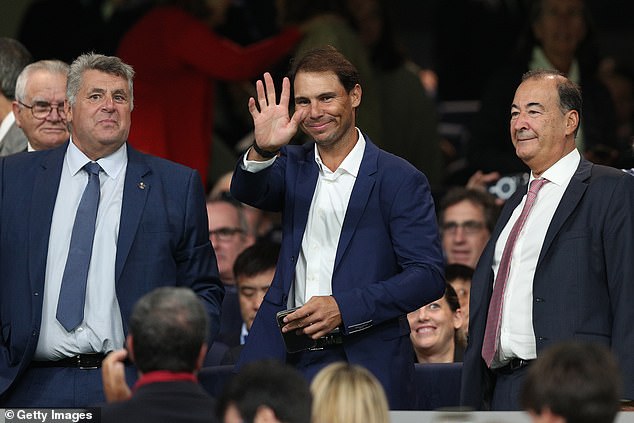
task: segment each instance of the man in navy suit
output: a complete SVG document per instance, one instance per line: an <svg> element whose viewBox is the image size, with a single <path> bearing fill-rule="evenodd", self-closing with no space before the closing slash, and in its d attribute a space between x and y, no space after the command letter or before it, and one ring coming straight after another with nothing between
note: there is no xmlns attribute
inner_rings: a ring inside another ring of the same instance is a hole
<svg viewBox="0 0 634 423"><path fill-rule="evenodd" d="M199 175L192 169L135 151L126 142L130 127L133 102L132 68L114 57L86 53L74 61L69 72L65 113L71 129L71 141L54 149L13 155L0 160L0 404L6 406L53 407L77 407L104 402L99 366L104 355L123 346L132 307L141 296L158 286L183 286L191 288L203 302L211 324L209 339L213 339L219 327L219 313L224 291L219 279L214 253L208 237L204 192ZM61 304L85 303L80 323L69 329L61 323L57 308L66 263L77 258L76 249L70 250L72 229L82 194L90 178L83 168L90 162L99 164L99 198L92 251L85 286L85 294ZM136 372L128 366L128 374L133 380Z"/></svg>
<svg viewBox="0 0 634 423"><path fill-rule="evenodd" d="M258 312L239 360L238 368L248 362L267 357L278 358L294 365L310 379L320 369L331 362L343 360L368 367L383 384L393 410L413 407L413 353L406 314L442 296L444 288L442 255L433 202L426 177L404 160L379 149L354 124L362 93L358 72L348 60L332 47L314 49L297 60L293 70L295 112L289 118L290 80L284 77L280 101L277 105L274 83L269 73L264 74L264 82L256 82L257 100L250 98L249 107L255 126L255 143L239 161L232 180L231 192L238 200L261 209L282 212L283 239L275 277ZM288 354L276 319L276 312L295 307L300 308L285 317L282 330L290 338L303 333L317 342L311 349ZM314 141L301 145L287 145L299 128Z"/></svg>
<svg viewBox="0 0 634 423"><path fill-rule="evenodd" d="M634 332L631 327L634 320L634 259L634 178L618 169L595 165L581 157L575 146L575 137L581 118L581 94L577 86L557 71L531 71L526 74L516 91L510 114L510 132L517 154L531 170L531 182L542 177L546 182L539 191L521 231L512 231L527 197L526 191L519 191L506 202L490 240L483 252L472 281L469 339L463 366L461 403L479 409L520 410L519 393L529 365L551 344L574 339L602 344L611 348L617 358L624 381L623 400L634 400ZM492 300L500 279L499 274L507 274L501 310L496 319ZM512 249L508 273L499 271L508 254L503 254L511 232L519 233ZM494 319L500 322L498 331L489 330ZM486 338L485 331L496 337Z"/></svg>

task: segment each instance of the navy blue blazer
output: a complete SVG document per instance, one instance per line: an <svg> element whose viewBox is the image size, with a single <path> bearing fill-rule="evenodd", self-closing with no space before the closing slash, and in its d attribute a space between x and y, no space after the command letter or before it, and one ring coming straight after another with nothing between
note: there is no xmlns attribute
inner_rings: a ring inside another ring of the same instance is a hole
<svg viewBox="0 0 634 423"><path fill-rule="evenodd" d="M190 286L202 300L211 321L210 339L214 338L219 328L219 317L224 289L219 279L215 256L209 240L205 196L200 177L193 169L136 151L128 145L128 162L125 179L115 267L115 285L125 333L133 305L144 294L158 286ZM37 344L41 321L45 274L50 228L64 158L68 143L55 149L0 157L0 395L7 390L23 370L30 364Z"/></svg>
<svg viewBox="0 0 634 423"><path fill-rule="evenodd" d="M533 326L536 339L537 355L546 347L559 341L575 339L600 343L610 347L619 361L623 380L625 399L634 397L634 290L634 177L617 169L596 165L582 159L565 192L549 226L538 260L533 283ZM463 405L481 409L488 407L496 377L485 365L481 353L487 315L493 284L492 265L495 245L501 232L526 191L511 196L505 205L489 242L483 252L472 280L470 303L469 343L465 354L462 375L461 401Z"/></svg>
<svg viewBox="0 0 634 423"><path fill-rule="evenodd" d="M366 137L367 142L357 178L351 194L336 254L332 279L333 295L342 314L345 352L349 362L363 365L375 374L385 388L392 408L406 408L413 404L405 404L413 385L414 363L406 314L442 296L444 291L443 262L433 200L426 177L403 159L379 149ZM237 199L258 208L282 212L283 239L275 277L258 312L236 368L248 362L269 357L286 360L286 352L275 317L276 312L286 309L289 292L295 277L295 269L319 172L315 159L313 142L298 146L285 146L272 166L257 173L245 172L238 163L232 179L231 192Z"/></svg>

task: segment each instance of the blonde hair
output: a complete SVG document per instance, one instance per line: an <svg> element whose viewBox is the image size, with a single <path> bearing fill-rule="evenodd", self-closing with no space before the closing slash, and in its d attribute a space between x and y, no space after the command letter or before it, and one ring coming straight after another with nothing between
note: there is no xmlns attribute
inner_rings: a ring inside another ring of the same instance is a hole
<svg viewBox="0 0 634 423"><path fill-rule="evenodd" d="M353 365L343 362L329 364L318 373L311 384L311 391L313 396L312 417L312 423L390 423L388 403L382 386L375 377L366 369L358 365Z"/></svg>

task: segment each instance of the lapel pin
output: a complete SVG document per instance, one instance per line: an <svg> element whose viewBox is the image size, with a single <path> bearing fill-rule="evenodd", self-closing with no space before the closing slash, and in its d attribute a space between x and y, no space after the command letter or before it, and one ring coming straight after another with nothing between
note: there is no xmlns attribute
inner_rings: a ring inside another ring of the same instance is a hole
<svg viewBox="0 0 634 423"><path fill-rule="evenodd" d="M138 183L138 187L139 189L144 190L146 187L145 183L142 181Z"/></svg>

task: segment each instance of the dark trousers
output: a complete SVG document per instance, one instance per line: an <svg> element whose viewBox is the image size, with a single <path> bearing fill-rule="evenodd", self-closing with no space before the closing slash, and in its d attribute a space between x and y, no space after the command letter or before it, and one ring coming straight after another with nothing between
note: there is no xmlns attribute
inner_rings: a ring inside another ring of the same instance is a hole
<svg viewBox="0 0 634 423"><path fill-rule="evenodd" d="M96 406L105 403L100 368L87 370L70 367L29 367L25 373L21 375L8 392L4 394L0 402L0 406L7 408L76 408ZM130 386L136 381L137 377L135 366L126 366L126 378Z"/></svg>
<svg viewBox="0 0 634 423"><path fill-rule="evenodd" d="M523 367L509 373L496 374L496 380L491 405L492 411L517 411L522 410L519 400L522 386L528 367Z"/></svg>
<svg viewBox="0 0 634 423"><path fill-rule="evenodd" d="M310 383L318 371L332 363L341 361L348 362L343 346L331 346L322 350L312 351L304 351L297 353L288 354L287 362L296 368L306 377Z"/></svg>

